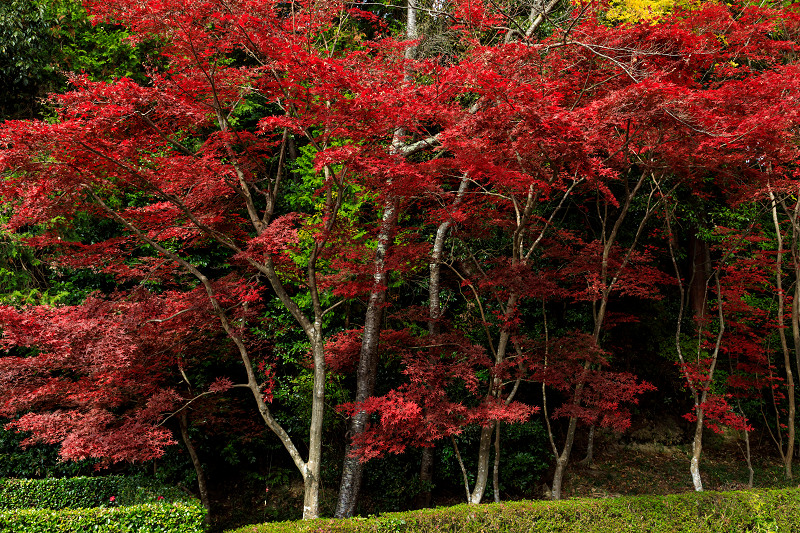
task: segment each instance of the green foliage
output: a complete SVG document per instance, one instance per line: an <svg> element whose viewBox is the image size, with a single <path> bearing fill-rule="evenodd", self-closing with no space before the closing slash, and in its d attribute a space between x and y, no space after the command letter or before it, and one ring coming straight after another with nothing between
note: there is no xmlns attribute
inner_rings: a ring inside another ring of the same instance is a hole
<svg viewBox="0 0 800 533"><path fill-rule="evenodd" d="M411 450L402 455L388 455L384 457L371 460L366 466L363 492L367 499L363 498L361 512L390 511L396 511L408 509L415 496L421 492L424 488L419 478L419 450ZM409 460L412 456L416 460Z"/></svg>
<svg viewBox="0 0 800 533"><path fill-rule="evenodd" d="M0 120L5 117L29 112L39 92L38 87L43 84L48 76L49 59L54 47L49 38L49 23L44 3L27 0L11 0L0 2L0 95Z"/></svg>
<svg viewBox="0 0 800 533"><path fill-rule="evenodd" d="M501 442L500 484L501 491L506 490L530 494L535 488L536 484L549 467L551 463L552 451L546 447L547 439L545 430L540 419L524 424L502 425Z"/></svg>
<svg viewBox="0 0 800 533"><path fill-rule="evenodd" d="M713 492L691 493L661 497L653 496L606 499L584 499L553 502L527 501L475 506L466 505L404 513L394 513L368 519L326 520L264 524L239 528L235 533L369 532L374 533L402 532L431 533L443 531L460 532L581 532L591 533L644 532L725 533L752 531L793 532L800 521L800 488L779 490L717 493Z"/></svg>
<svg viewBox="0 0 800 533"><path fill-rule="evenodd" d="M0 511L0 533L50 533L56 531L62 533L81 533L90 531L98 533L131 533L135 532L160 533L199 533L204 531L205 510L197 503L178 502L166 504L154 503L124 507L81 509L70 509L58 511L43 509L26 509L6 511Z"/></svg>
<svg viewBox="0 0 800 533"><path fill-rule="evenodd" d="M79 508L87 508L96 507L108 502L110 497L115 496L118 491L118 477L77 477L75 478L16 479L7 479L0 481L0 508L7 509L42 508L50 509Z"/></svg>
<svg viewBox="0 0 800 533"><path fill-rule="evenodd" d="M67 462L60 460L58 453L59 449L57 445L38 444L21 448L20 443L24 438L26 434L0 428L0 479L14 477L34 478L55 477L72 477L90 474L94 469L94 461L88 460L78 462L72 461ZM4 295L0 294L0 303Z"/></svg>
<svg viewBox="0 0 800 533"><path fill-rule="evenodd" d="M503 424L501 428L500 487L502 494L510 493L518 497L531 494L552 462L552 452L546 447L547 439L543 424L539 419L523 424ZM464 494L463 483L463 476L452 445L449 441L442 441L437 450L436 469L434 479L438 487L446 486L460 494ZM475 451L479 447L480 426L472 426L465 429L456 439L460 451L467 471L470 486L474 485L477 468L477 455ZM488 487L487 497L491 497L492 488Z"/></svg>
<svg viewBox="0 0 800 533"><path fill-rule="evenodd" d="M138 505L156 502L169 503L187 501L186 495L174 488L155 486L138 477L110 476L97 477L50 478L40 479L0 479L0 509L16 509L35 508L57 510L63 509L90 508L111 505L119 506Z"/></svg>
<svg viewBox="0 0 800 533"><path fill-rule="evenodd" d="M63 92L66 88L65 72L85 72L91 79L107 81L119 77L127 77L145 83L144 68L159 43L147 42L133 47L128 39L129 32L114 24L92 24L80 0L7 0L0 3L0 120L8 118L27 118L43 115L40 99L50 92Z"/></svg>

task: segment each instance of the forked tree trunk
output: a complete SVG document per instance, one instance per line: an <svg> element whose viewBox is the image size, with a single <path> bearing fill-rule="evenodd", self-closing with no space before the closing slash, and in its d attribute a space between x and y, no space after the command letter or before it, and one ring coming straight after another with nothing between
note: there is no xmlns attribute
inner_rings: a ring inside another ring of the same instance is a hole
<svg viewBox="0 0 800 533"><path fill-rule="evenodd" d="M695 491L703 491L700 469L700 461L702 450L702 436L704 424L704 412L702 405L706 402L709 390L708 386L704 387L700 394L697 385L690 380L687 374L687 379L690 383L690 389L694 395L696 423L690 465L690 472ZM714 374L719 354L722 339L725 329L725 325L719 278L719 273L715 272L714 276L716 284L718 299L717 305L718 309L718 331L715 346L711 355L709 369L706 377L709 383L713 383ZM678 346L680 360L683 364L682 349Z"/></svg>
<svg viewBox="0 0 800 533"><path fill-rule="evenodd" d="M609 229L608 206L607 202L601 220L602 224L601 233L603 249L599 275L600 282L604 287L601 292L599 302L595 300L592 305L594 327L592 337L596 346L600 347L600 339L612 292L628 264L637 245L640 237L651 215L655 212L658 202L653 202L653 197L658 184L654 174L650 174L653 186L647 199L646 210L639 223L633 240L626 250L619 265L613 270L609 270L609 260L621 228L629 212L631 205L647 178L647 174L643 173L639 178L632 189L626 184L624 203L620 208L613 223ZM560 499L561 487L564 472L573 446L577 423L577 419L571 417L564 447L560 455L555 449L556 461L556 469L553 481L553 499ZM591 425L589 431L587 454L581 462L588 465L593 461L595 426ZM577 384L573 402L578 408L582 400L582 390L585 382L583 379ZM588 373L590 366L587 361L583 368L584 377Z"/></svg>
<svg viewBox="0 0 800 533"><path fill-rule="evenodd" d="M700 467L700 462L702 451L702 436L704 424L704 411L702 406L706 402L710 386L713 382L715 370L725 329L722 294L718 271L713 272L713 276L717 290L718 328L715 345L710 357L710 362L707 372L702 381L697 381L691 374L687 365L682 345L682 324L687 303L687 289L683 281L677 261L671 223L671 213L667 209L665 220L668 230L668 245L679 291L680 302L676 324L675 344L678 357L683 368L684 378L692 396L694 404L694 412L696 419L690 467L690 473L695 491L703 491ZM702 331L698 331L698 340L696 358L699 364L702 356L699 338L702 336ZM706 301L708 297L710 277L705 279L705 287ZM707 303L703 302L702 308L706 309Z"/></svg>
<svg viewBox="0 0 800 533"><path fill-rule="evenodd" d="M481 428L478 463L476 479L474 487L470 489L467 472L454 437L451 437L456 457L462 473L465 489L467 503L474 505L480 504L482 500L488 481L489 466L492 443L492 434L496 425L492 424Z"/></svg>
<svg viewBox="0 0 800 533"><path fill-rule="evenodd" d="M552 489L552 499L556 500L560 500L562 496L563 477L568 464L574 441L577 424L577 418L571 416L569 423L564 446L561 453L556 457L556 466L553 478Z"/></svg>

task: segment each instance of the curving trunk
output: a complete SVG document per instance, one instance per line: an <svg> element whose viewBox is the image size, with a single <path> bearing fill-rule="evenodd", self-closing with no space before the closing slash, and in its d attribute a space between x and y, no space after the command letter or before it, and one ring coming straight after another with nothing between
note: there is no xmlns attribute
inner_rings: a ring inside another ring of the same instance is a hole
<svg viewBox="0 0 800 533"><path fill-rule="evenodd" d="M189 428L189 419L187 409L184 408L180 413L179 420L180 431L183 442L186 447L196 473L198 484L198 490L201 502L206 510L205 525L210 526L212 514L207 481L202 464L195 448L190 438L188 430Z"/></svg>

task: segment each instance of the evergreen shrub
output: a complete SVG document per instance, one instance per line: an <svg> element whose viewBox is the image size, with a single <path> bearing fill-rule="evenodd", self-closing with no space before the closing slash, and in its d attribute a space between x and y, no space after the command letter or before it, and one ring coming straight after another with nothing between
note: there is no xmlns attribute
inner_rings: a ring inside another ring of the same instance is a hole
<svg viewBox="0 0 800 533"><path fill-rule="evenodd" d="M196 502L176 502L164 504L156 503L130 506L108 507L99 507L88 509L20 509L0 511L0 533L89 533L200 533L204 531L205 509Z"/></svg>
<svg viewBox="0 0 800 533"><path fill-rule="evenodd" d="M246 526L229 533L436 533L440 532L477 533L489 532L506 533L528 532L543 533L555 532L606 533L640 532L701 533L724 533L762 531L785 533L796 532L800 526L800 489L793 489L728 492L707 492L665 496L643 496L606 499L578 499L554 502L540 501L526 501L474 506L464 505L410 512L385 514L378 517L273 523Z"/></svg>
<svg viewBox="0 0 800 533"><path fill-rule="evenodd" d="M91 508L106 505L122 506L158 502L164 503L188 500L187 495L171 487L154 486L141 478L122 476L104 476L98 477L49 478L39 479L0 479L0 509L16 509L37 508L54 510L72 508Z"/></svg>
<svg viewBox="0 0 800 533"><path fill-rule="evenodd" d="M154 486L142 478L119 476L30 479L0 479L0 533L82 533L86 532L101 533L200 533L204 531L205 510L200 503L174 488Z"/></svg>

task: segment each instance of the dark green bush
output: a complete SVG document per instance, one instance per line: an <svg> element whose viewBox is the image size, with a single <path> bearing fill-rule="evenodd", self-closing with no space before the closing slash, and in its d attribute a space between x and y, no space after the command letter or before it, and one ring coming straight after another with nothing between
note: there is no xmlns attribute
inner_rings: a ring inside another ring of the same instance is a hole
<svg viewBox="0 0 800 533"><path fill-rule="evenodd" d="M69 508L90 508L106 505L120 506L141 504L159 501L163 503L188 500L187 496L174 488L153 486L140 478L119 476L54 478L36 479L0 479L0 509L15 509L38 508L55 510Z"/></svg>
<svg viewBox="0 0 800 533"><path fill-rule="evenodd" d="M716 493L708 492L666 496L627 497L611 499L581 499L555 502L529 501L473 506L466 505L404 513L393 513L367 519L323 520L252 525L237 529L234 533L390 533L398 532L421 533L546 532L615 533L626 532L725 533L757 531L787 533L797 531L800 520L800 489Z"/></svg>
<svg viewBox="0 0 800 533"><path fill-rule="evenodd" d="M21 448L21 442L29 435L25 432L18 432L2 428L11 420L2 418L0 422L0 479L12 477L28 478L71 477L90 475L95 469L95 461L90 459L81 461L63 461L58 457L59 446L47 444L35 444ZM40 264L31 252L5 239L0 235L0 286L0 300L4 304L14 304L8 300L13 299L15 294L29 294L33 291L31 279L25 277L25 273L10 273L12 268L10 262L12 258L20 256L24 259L15 259L34 266ZM0 222L7 222L4 218ZM27 300L23 303L32 303ZM9 278L13 275L14 279Z"/></svg>
<svg viewBox="0 0 800 533"><path fill-rule="evenodd" d="M87 533L203 533L205 510L197 503L177 503L152 504L107 508L50 510L51 509L21 509L0 511L0 533Z"/></svg>

